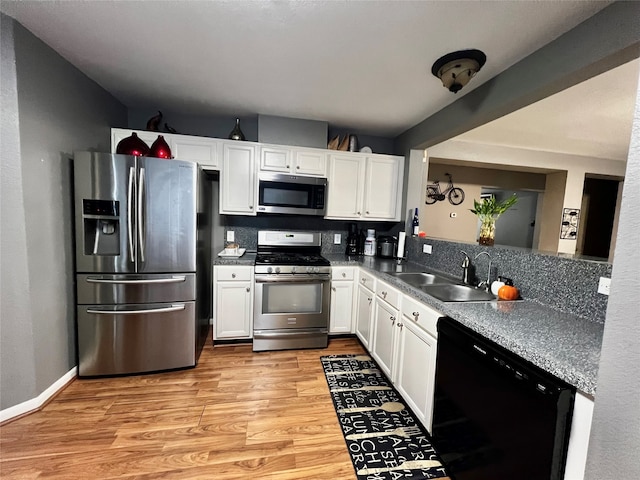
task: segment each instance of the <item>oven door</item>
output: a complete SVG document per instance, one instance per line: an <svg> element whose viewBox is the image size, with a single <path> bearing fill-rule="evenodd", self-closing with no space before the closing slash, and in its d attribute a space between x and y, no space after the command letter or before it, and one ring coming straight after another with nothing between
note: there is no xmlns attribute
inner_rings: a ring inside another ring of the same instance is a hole
<svg viewBox="0 0 640 480"><path fill-rule="evenodd" d="M255 279L254 330L312 329L317 328L327 330L328 326L330 302L330 276L282 275L256 275Z"/></svg>

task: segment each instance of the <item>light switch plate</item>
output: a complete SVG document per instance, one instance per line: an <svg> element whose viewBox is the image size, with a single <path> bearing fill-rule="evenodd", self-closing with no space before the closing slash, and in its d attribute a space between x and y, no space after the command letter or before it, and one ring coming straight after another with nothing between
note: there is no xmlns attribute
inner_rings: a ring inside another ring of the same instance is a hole
<svg viewBox="0 0 640 480"><path fill-rule="evenodd" d="M341 242L341 234L334 234L334 244L340 244Z"/></svg>
<svg viewBox="0 0 640 480"><path fill-rule="evenodd" d="M608 295L609 295L610 291L610 287L611 279L606 277L600 277L597 292L601 294Z"/></svg>
<svg viewBox="0 0 640 480"><path fill-rule="evenodd" d="M424 244L423 247L423 253L430 254L432 253L432 245Z"/></svg>
<svg viewBox="0 0 640 480"><path fill-rule="evenodd" d="M226 234L226 241L229 242L234 242L235 240L235 235L234 231L227 231Z"/></svg>

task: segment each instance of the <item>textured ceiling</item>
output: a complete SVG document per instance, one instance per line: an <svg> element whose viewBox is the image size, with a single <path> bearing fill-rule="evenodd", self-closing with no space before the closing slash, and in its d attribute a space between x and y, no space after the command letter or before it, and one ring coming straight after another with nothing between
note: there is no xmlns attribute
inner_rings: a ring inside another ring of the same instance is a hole
<svg viewBox="0 0 640 480"><path fill-rule="evenodd" d="M328 121L332 127L348 128L357 133L393 137L410 128L596 13L611 2L575 1L290 1L1 1L0 7L129 107L140 107L200 115L248 115L263 114ZM487 53L487 63L474 79L457 95L448 92L430 72L431 64L444 53L474 47Z"/></svg>

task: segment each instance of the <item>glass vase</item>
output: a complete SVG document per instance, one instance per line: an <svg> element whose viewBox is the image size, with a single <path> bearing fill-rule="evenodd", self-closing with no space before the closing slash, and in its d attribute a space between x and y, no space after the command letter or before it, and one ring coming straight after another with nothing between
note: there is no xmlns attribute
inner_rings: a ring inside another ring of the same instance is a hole
<svg viewBox="0 0 640 480"><path fill-rule="evenodd" d="M495 225L497 217L492 215L480 215L479 218L481 223L478 242L481 245L493 246L495 241Z"/></svg>

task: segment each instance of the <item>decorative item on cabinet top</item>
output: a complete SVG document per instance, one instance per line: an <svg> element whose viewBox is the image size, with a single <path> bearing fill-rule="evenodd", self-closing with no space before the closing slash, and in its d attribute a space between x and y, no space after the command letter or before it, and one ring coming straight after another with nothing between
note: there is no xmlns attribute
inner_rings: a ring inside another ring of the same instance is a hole
<svg viewBox="0 0 640 480"><path fill-rule="evenodd" d="M330 140L327 145L327 149L334 150L356 152L358 151L358 139L356 135L352 134L346 134L342 140L340 135L337 135ZM370 148L368 153L371 153Z"/></svg>
<svg viewBox="0 0 640 480"><path fill-rule="evenodd" d="M147 156L149 152L150 148L144 141L139 138L135 132L132 132L132 135L121 140L118 144L116 148L116 154L122 154L140 156Z"/></svg>
<svg viewBox="0 0 640 480"><path fill-rule="evenodd" d="M148 120L146 126L146 130L153 131L159 131L159 125L163 117L163 115L161 111L157 111L159 112Z"/></svg>
<svg viewBox="0 0 640 480"><path fill-rule="evenodd" d="M237 117L235 126L229 135L229 139L234 140L244 141L245 137L240 127L239 118L238 119Z"/></svg>
<svg viewBox="0 0 640 480"><path fill-rule="evenodd" d="M119 154L139 156L146 156L169 159L172 158L171 150L161 134L154 142L150 148L144 141L139 138L135 132L132 132L131 136L122 139L118 144L116 148L116 153Z"/></svg>

